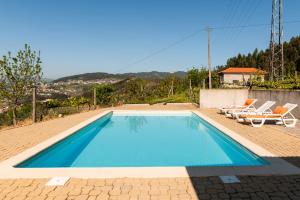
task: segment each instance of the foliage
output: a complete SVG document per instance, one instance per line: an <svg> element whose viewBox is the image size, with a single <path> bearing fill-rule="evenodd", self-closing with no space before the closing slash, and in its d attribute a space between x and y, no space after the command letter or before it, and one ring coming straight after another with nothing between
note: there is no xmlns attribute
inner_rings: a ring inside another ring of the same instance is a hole
<svg viewBox="0 0 300 200"><path fill-rule="evenodd" d="M220 80L218 72L216 70L211 72L213 73L211 74L212 78L212 87L215 88L219 88L220 86Z"/></svg>
<svg viewBox="0 0 300 200"><path fill-rule="evenodd" d="M46 102L47 109L48 108L54 108L62 106L62 102L57 99L52 99Z"/></svg>
<svg viewBox="0 0 300 200"><path fill-rule="evenodd" d="M106 84L102 84L104 85L100 85L96 86L96 94L97 104L103 105L107 105L113 102L113 100L114 100L112 95L114 91L114 87L113 89L112 85Z"/></svg>
<svg viewBox="0 0 300 200"><path fill-rule="evenodd" d="M171 97L160 98L152 99L147 103L151 104L164 103L181 103L188 102L189 100L185 94L177 94Z"/></svg>
<svg viewBox="0 0 300 200"><path fill-rule="evenodd" d="M192 86L197 87L201 86L203 84L203 80L206 80L208 77L208 71L203 67L199 69L194 67L192 69L187 72L187 78L192 81L191 82Z"/></svg>
<svg viewBox="0 0 300 200"><path fill-rule="evenodd" d="M2 60L0 60L0 97L5 100L8 104L12 111L14 126L17 122L16 119L16 115L17 107L22 103L22 99L27 95L33 86L39 82L42 75L41 68L41 60L39 56L36 52L31 50L30 46L26 45L25 46L24 50L20 50L14 58L9 51L7 56L3 56Z"/></svg>
<svg viewBox="0 0 300 200"><path fill-rule="evenodd" d="M90 105L90 100L87 98L83 96L79 96L81 97L71 97L67 99L67 100L62 103L61 104L61 105L66 106L78 107L86 104Z"/></svg>
<svg viewBox="0 0 300 200"><path fill-rule="evenodd" d="M77 100L79 101L79 105L81 105L90 104L90 100L87 98L82 96Z"/></svg>
<svg viewBox="0 0 300 200"><path fill-rule="evenodd" d="M228 59L225 67L255 67L263 70L268 71L269 65L269 56L270 52L269 49L258 51L260 50L256 49L253 52L246 55L239 54L236 56ZM295 71L300 71L300 36L296 36L298 37L294 37L288 42L284 42L283 49L284 47L285 74L286 78L294 77Z"/></svg>
<svg viewBox="0 0 300 200"><path fill-rule="evenodd" d="M205 82L205 87L208 88L209 81L208 78L208 71L206 68L202 67L198 69L198 68L193 67L192 69L187 72L187 79L190 80L191 80L192 87L197 87L202 88L203 86L203 82ZM220 82L218 72L218 68L217 68L211 72L212 86L213 88L217 88L220 87Z"/></svg>
<svg viewBox="0 0 300 200"><path fill-rule="evenodd" d="M17 116L17 120L23 120L30 117L31 115L31 109L32 109L31 105L26 104L24 105L20 105L17 109L18 114ZM0 116L0 124L3 125L9 125L13 124L13 112L14 111L10 110L9 111L5 113L1 113Z"/></svg>
<svg viewBox="0 0 300 200"><path fill-rule="evenodd" d="M273 89L300 89L300 79L285 79L287 80L279 81L266 81L262 82L258 81L253 81L252 83L252 87L256 88Z"/></svg>

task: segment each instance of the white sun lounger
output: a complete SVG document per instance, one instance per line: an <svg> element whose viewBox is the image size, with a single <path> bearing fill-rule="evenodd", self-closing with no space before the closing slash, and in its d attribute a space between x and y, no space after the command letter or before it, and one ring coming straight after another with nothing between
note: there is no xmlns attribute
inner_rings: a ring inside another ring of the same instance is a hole
<svg viewBox="0 0 300 200"><path fill-rule="evenodd" d="M254 105L257 101L257 99L247 99L244 104L245 105L232 105L222 108L220 108L220 113L226 113L224 114L236 111L247 110L255 109ZM250 102L250 103L247 102L251 101Z"/></svg>
<svg viewBox="0 0 300 200"><path fill-rule="evenodd" d="M278 108L278 107L269 114L253 115L245 115L244 120L242 121L249 122L250 122L253 127L262 127L266 121L273 121L277 123L275 124L282 124L287 127L295 127L297 120L292 114L291 111L297 107L297 104L294 104L288 103L281 107L286 108L283 111L278 113L274 111Z"/></svg>
<svg viewBox="0 0 300 200"><path fill-rule="evenodd" d="M253 115L258 114L268 114L272 113L272 110L270 108L277 102L273 101L266 101L266 102L259 107L259 108L252 110L245 110L232 112L230 116L231 117L234 119L234 117L235 119L236 117L239 122L239 117L240 115L251 114Z"/></svg>
<svg viewBox="0 0 300 200"><path fill-rule="evenodd" d="M231 117L231 114L235 112L250 111L255 111L256 109L254 105L257 101L257 99L252 99L252 101L249 105L248 103L247 106L243 108L239 108L229 109L225 111L226 118L227 117ZM246 106L246 103L245 104Z"/></svg>

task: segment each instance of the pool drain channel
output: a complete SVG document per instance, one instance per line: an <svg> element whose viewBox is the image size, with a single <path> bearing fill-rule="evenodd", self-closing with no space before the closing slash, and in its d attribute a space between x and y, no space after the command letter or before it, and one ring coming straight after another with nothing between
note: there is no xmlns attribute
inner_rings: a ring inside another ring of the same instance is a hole
<svg viewBox="0 0 300 200"><path fill-rule="evenodd" d="M62 186L66 184L66 182L71 178L69 177L53 177L53 178L49 180L46 184L46 186Z"/></svg>
<svg viewBox="0 0 300 200"><path fill-rule="evenodd" d="M241 181L235 176L219 176L219 177L222 181L222 182L226 184L231 183L238 183Z"/></svg>

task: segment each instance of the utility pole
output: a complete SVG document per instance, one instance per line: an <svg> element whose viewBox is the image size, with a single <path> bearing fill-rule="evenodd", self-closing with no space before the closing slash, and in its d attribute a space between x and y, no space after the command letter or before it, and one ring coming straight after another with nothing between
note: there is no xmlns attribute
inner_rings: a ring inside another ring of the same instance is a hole
<svg viewBox="0 0 300 200"><path fill-rule="evenodd" d="M284 78L284 64L283 43L283 0L272 0L272 13L271 28L270 49L270 61L269 74L269 78L271 81L274 80L283 80Z"/></svg>
<svg viewBox="0 0 300 200"><path fill-rule="evenodd" d="M93 93L94 107L95 109L96 107L96 88L94 88Z"/></svg>
<svg viewBox="0 0 300 200"><path fill-rule="evenodd" d="M211 28L208 26L206 29L206 30L208 34L208 71L209 75L208 73L209 77L209 89L213 88L212 87L211 78L211 61L210 46L210 36Z"/></svg>
<svg viewBox="0 0 300 200"><path fill-rule="evenodd" d="M172 78L171 87L171 96L175 95L174 94L174 80Z"/></svg>
<svg viewBox="0 0 300 200"><path fill-rule="evenodd" d="M193 103L194 102L194 98L193 94L192 83L191 79L189 79L189 93L190 99Z"/></svg>
<svg viewBox="0 0 300 200"><path fill-rule="evenodd" d="M35 123L36 121L36 87L34 84L34 87L32 89L32 122Z"/></svg>

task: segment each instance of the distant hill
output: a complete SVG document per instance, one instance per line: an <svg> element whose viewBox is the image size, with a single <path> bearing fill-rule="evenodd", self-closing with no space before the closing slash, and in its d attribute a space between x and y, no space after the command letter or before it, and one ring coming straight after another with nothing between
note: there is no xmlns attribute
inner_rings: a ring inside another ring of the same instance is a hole
<svg viewBox="0 0 300 200"><path fill-rule="evenodd" d="M63 77L55 80L52 82L65 82L71 80L81 80L85 81L110 78L119 79L124 79L133 77L151 80L152 79L162 79L168 76L173 75L174 75L180 78L184 78L186 76L186 72L182 71L178 71L173 73L167 72L162 72L153 71L149 72L143 72L131 73L115 74L111 74L102 72L88 73L75 75Z"/></svg>
<svg viewBox="0 0 300 200"><path fill-rule="evenodd" d="M48 83L48 82L52 82L53 80L54 79L47 78L43 78L42 81Z"/></svg>

